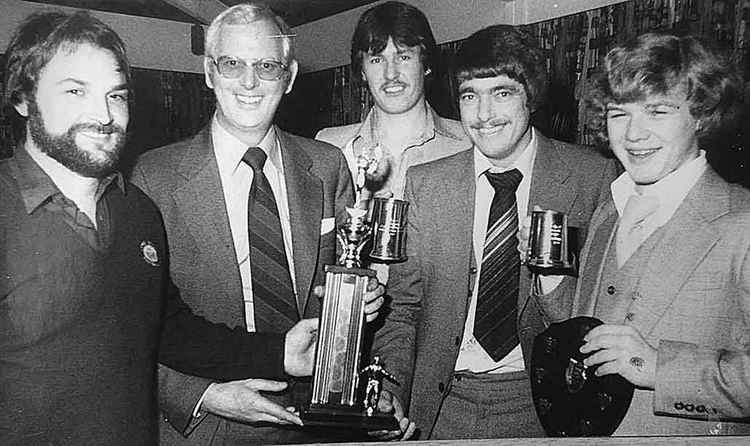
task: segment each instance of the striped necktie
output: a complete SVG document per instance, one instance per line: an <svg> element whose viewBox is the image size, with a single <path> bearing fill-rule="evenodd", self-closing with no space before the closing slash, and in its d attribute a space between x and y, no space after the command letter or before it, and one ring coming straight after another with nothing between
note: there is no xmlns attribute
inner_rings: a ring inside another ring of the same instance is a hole
<svg viewBox="0 0 750 446"><path fill-rule="evenodd" d="M522 174L516 169L500 173L485 173L495 192L490 208L480 274L474 329L473 334L479 343L496 362L506 356L519 343L516 328L517 303L519 288L520 260L517 245L518 215L516 201L516 190L522 179Z"/></svg>
<svg viewBox="0 0 750 446"><path fill-rule="evenodd" d="M256 146L248 149L242 160L253 169L253 179L249 194L248 209L248 226L253 297L253 310L257 332L286 332L299 318L284 243L277 204L272 190L263 169L267 156L263 150Z"/></svg>

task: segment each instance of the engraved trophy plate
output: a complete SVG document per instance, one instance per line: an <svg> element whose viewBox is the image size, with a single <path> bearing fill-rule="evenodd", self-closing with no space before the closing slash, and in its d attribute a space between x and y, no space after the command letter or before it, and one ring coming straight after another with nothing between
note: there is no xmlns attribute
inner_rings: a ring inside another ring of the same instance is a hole
<svg viewBox="0 0 750 446"><path fill-rule="evenodd" d="M347 210L349 216L345 224L338 228L337 238L342 248L342 253L338 260L339 265L326 265L326 289L321 311L313 381L313 388L310 406L301 408L300 415L305 425L311 425L372 430L398 430L398 422L392 414L376 412L380 391L380 382L384 378L397 382L383 367L376 356L368 367L361 367L363 336L365 327L364 296L370 278L376 276L375 271L361 267L361 251L372 235L372 228L367 219L367 203L361 199L365 172L369 166L369 162L362 162L357 180L357 205ZM366 380L361 380L361 375L366 375ZM404 225L400 222L396 222L399 227Z"/></svg>
<svg viewBox="0 0 750 446"><path fill-rule="evenodd" d="M558 323L554 323L546 330L535 337L532 353L530 370L532 395L538 417L547 435L556 437L609 436L615 431L628 411L634 392L634 386L619 375L596 376L593 369L585 366L583 362L588 355L581 354L579 349L583 342L584 336L593 328L603 323L599 319L581 316Z"/></svg>
<svg viewBox="0 0 750 446"><path fill-rule="evenodd" d="M409 202L393 198L374 198L372 209L372 219L373 245L370 254L370 258L386 262L398 262L407 260L405 247L406 241L406 218Z"/></svg>
<svg viewBox="0 0 750 446"><path fill-rule="evenodd" d="M575 275L575 264L574 257L570 255L568 240L569 230L567 222L567 216L563 213L551 210L532 211L527 256L527 266L535 274L564 274Z"/></svg>

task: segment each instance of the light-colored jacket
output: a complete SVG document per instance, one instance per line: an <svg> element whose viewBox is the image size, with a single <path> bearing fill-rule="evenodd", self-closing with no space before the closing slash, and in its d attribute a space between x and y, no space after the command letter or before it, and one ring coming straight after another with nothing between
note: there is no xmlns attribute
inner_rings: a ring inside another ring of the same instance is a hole
<svg viewBox="0 0 750 446"><path fill-rule="evenodd" d="M460 122L454 120L441 117L426 103L428 111L428 121L424 132L410 144L392 169L390 176L381 190L388 189L397 198L402 198L406 172L409 167L442 158L465 150L471 146ZM373 108L363 122L344 126L325 128L318 132L316 139L327 142L342 149L353 177L356 176L357 169L356 164L358 156L366 149L374 147L378 144L376 136L376 115Z"/></svg>

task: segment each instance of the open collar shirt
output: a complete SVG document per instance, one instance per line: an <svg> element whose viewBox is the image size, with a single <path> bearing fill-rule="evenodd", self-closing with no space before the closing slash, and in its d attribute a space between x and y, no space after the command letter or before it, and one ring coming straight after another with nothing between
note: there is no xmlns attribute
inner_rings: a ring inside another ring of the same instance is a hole
<svg viewBox="0 0 750 446"><path fill-rule="evenodd" d="M425 102L427 110L426 119L424 125L416 138L404 147L400 148L392 148L399 152L388 154L392 164L390 175L380 190L372 192L377 196L388 196L392 193L395 198L403 198L406 172L409 167L445 157L469 148L470 144L463 133L458 134L447 127L447 119L440 117L429 104ZM347 160L351 172L356 173L358 156L379 147L378 134L388 130L379 128L378 113L374 107L368 114L355 135L342 149Z"/></svg>
<svg viewBox="0 0 750 446"><path fill-rule="evenodd" d="M626 204L631 196L638 194L655 197L658 201L657 211L645 218L643 225L644 231L644 240L657 229L667 223L672 217L689 192L703 174L708 166L704 150L700 150L698 157L687 162L654 184L644 186L635 184L629 174L625 172L611 184L611 189L614 203L619 215L622 216Z"/></svg>
<svg viewBox="0 0 750 446"><path fill-rule="evenodd" d="M109 211L106 201L101 199L109 187L114 183L125 193L125 181L121 173L115 173L106 177L99 182L95 195L96 211L96 224L69 198L62 193L51 176L32 158L24 148L18 146L13 157L9 160L11 172L19 186L19 191L26 210L29 215L39 212L51 212L59 216L73 231L84 239L90 247L98 251L104 251L110 246L111 222Z"/></svg>

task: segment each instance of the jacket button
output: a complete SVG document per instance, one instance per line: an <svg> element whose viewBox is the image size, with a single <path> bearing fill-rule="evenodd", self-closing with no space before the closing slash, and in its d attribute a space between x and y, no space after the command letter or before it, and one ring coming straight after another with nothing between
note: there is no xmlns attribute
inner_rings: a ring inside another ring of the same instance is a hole
<svg viewBox="0 0 750 446"><path fill-rule="evenodd" d="M607 287L607 292L610 296L611 295L615 294L616 289L614 285L611 285Z"/></svg>
<svg viewBox="0 0 750 446"><path fill-rule="evenodd" d="M477 272L477 268L475 267L470 267L470 271L469 269L470 274L476 274Z"/></svg>
<svg viewBox="0 0 750 446"><path fill-rule="evenodd" d="M445 387L443 383L441 381L438 385L438 389L441 394L443 392Z"/></svg>

